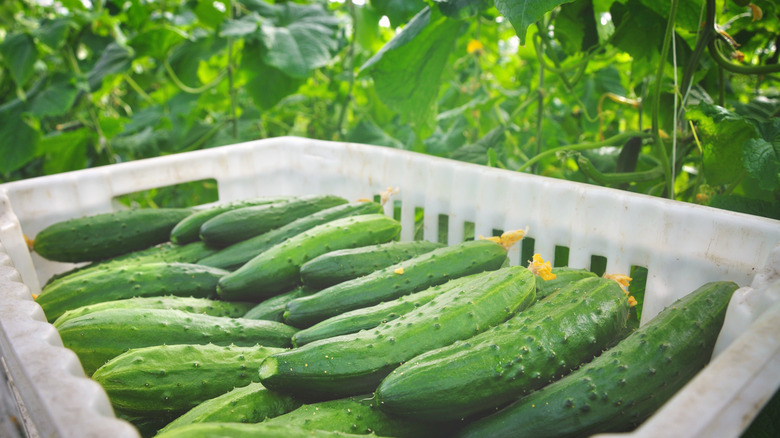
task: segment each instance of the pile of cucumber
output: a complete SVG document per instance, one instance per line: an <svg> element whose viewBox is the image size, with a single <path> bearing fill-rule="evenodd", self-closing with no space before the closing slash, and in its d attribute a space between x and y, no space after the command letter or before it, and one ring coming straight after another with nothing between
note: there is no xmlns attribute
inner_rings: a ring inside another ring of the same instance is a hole
<svg viewBox="0 0 780 438"><path fill-rule="evenodd" d="M523 266L509 266L506 246L496 239L469 240L452 246L425 241L399 242L400 222L383 214L383 206L373 201L352 202L331 194L249 199L197 209L137 209L62 221L42 230L34 239L33 250L49 260L81 264L50 279L36 299L68 348L77 353L86 374L104 387L118 416L134 424L144 437L292 437L303 436L452 437L577 436L634 429L707 364L736 284L723 281L705 284L683 297L640 328L628 323L630 300L621 284L583 269L552 267L553 280Z"/></svg>

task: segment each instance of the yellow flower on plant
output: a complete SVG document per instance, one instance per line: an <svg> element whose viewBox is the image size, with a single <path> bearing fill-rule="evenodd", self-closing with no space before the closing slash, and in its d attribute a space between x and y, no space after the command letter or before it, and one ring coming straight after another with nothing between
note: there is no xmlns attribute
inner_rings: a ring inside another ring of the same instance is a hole
<svg viewBox="0 0 780 438"><path fill-rule="evenodd" d="M480 53L484 50L484 46L480 41L475 39L472 39L468 42L467 47L467 52L468 54L472 54L476 52Z"/></svg>

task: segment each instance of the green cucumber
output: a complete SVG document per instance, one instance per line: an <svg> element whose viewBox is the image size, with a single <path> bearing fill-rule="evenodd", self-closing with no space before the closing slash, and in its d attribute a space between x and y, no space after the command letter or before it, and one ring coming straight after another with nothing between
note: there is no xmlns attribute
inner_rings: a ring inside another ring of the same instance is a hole
<svg viewBox="0 0 780 438"><path fill-rule="evenodd" d="M224 212L204 222L200 228L200 238L209 245L219 247L224 247L280 227L300 218L328 208L347 203L348 201L341 197L330 195L310 195L296 198L287 202L263 205L250 206Z"/></svg>
<svg viewBox="0 0 780 438"><path fill-rule="evenodd" d="M461 286L448 291L418 308L374 329L316 341L288 351L270 356L262 364L259 371L261 381L267 388L301 397L330 398L360 394L374 391L381 380L401 363L419 354L472 336L502 322L532 303L535 297L535 276L525 267L516 266L482 273Z"/></svg>
<svg viewBox="0 0 780 438"><path fill-rule="evenodd" d="M310 296L298 298L290 302L285 313L285 321L294 326L304 328L341 313L363 307L367 307L436 285L444 283L451 279L479 272L498 269L507 259L507 250L498 243L488 240L476 240L437 249L413 258L385 268L368 275L334 285Z"/></svg>
<svg viewBox="0 0 780 438"><path fill-rule="evenodd" d="M466 426L459 436L464 437L567 436L589 436L595 433L624 431L634 428L659 408L708 363L716 340L722 325L730 298L739 285L731 282L721 281L706 284L672 304L609 350L565 377L513 403L497 412Z"/></svg>
<svg viewBox="0 0 780 438"><path fill-rule="evenodd" d="M190 424L199 423L230 422L243 423L257 423L287 413L301 406L301 402L287 395L267 390L260 382L253 382L245 386L236 388L219 396L203 401L162 428L158 433L164 433L170 430Z"/></svg>
<svg viewBox="0 0 780 438"><path fill-rule="evenodd" d="M206 221L222 213L240 208L259 205L280 204L288 201L291 197L261 197L263 198L246 199L237 201L221 203L196 211L176 224L170 233L170 241L177 244L184 244L200 240L200 228Z"/></svg>
<svg viewBox="0 0 780 438"><path fill-rule="evenodd" d="M194 242L183 245L177 245L167 242L144 250L137 251L102 261L90 263L53 276L46 283L44 288L48 288L57 281L70 278L99 270L111 269L124 266L157 262L168 262L195 263L200 259L216 252L217 250L207 246L202 242Z"/></svg>
<svg viewBox="0 0 780 438"><path fill-rule="evenodd" d="M326 252L347 248L352 248L390 241L399 234L401 226L399 222L382 214L366 214L358 216L337 219L315 227L294 236L256 256L237 270L221 278L218 283L217 289L220 297L227 300L261 300L278 294L300 284L300 266L307 261Z"/></svg>
<svg viewBox="0 0 780 438"><path fill-rule="evenodd" d="M476 414L481 414L512 401L553 381L597 355L621 334L629 314L629 306L627 296L618 283L612 280L594 276L574 282L500 325L466 340L416 356L393 371L377 388L376 401L388 414L409 418L443 422L468 418Z"/></svg>
<svg viewBox="0 0 780 438"><path fill-rule="evenodd" d="M45 228L34 237L33 250L43 258L54 261L75 263L101 260L143 249L168 241L171 229L181 220L192 213L191 209L178 208L139 208L130 210L123 210L60 221Z"/></svg>
<svg viewBox="0 0 780 438"><path fill-rule="evenodd" d="M65 312L52 323L56 328L60 326L66 321L76 317L108 309L118 308L127 309L173 309L214 316L235 317L243 317L255 304L244 302L231 302L202 298L178 296L161 296L159 297L139 297L110 301L84 306Z"/></svg>
<svg viewBox="0 0 780 438"><path fill-rule="evenodd" d="M382 206L375 202L354 202L325 209L307 216L298 219L288 224L221 249L214 254L199 260L199 264L230 270L235 270L259 254L280 243L305 231L336 219L365 214L382 213Z"/></svg>
<svg viewBox="0 0 780 438"><path fill-rule="evenodd" d="M440 285L433 286L425 290L400 297L396 299L365 308L360 308L334 316L305 329L300 330L294 334L292 340L293 346L300 346L314 341L357 332L361 330L373 328L397 318L403 314L413 310L447 291L460 286L469 281L472 276L481 274L472 274L472 275L452 280Z"/></svg>
<svg viewBox="0 0 780 438"><path fill-rule="evenodd" d="M356 434L325 430L314 429L298 426L279 424L266 424L266 422L250 424L222 422L220 423L202 423L188 425L168 431L163 434L156 435L155 438L380 438L375 434Z"/></svg>
<svg viewBox="0 0 780 438"><path fill-rule="evenodd" d="M553 279L545 280L541 278L537 278L536 287L537 285L537 301L541 300L558 290L574 282L585 278L594 277L597 275L590 270L567 267L552 267L551 272L557 276Z"/></svg>
<svg viewBox="0 0 780 438"><path fill-rule="evenodd" d="M249 319L268 320L284 322L283 314L289 301L298 297L307 295L317 292L304 286L300 286L289 291L269 298L257 304L246 312L243 317Z"/></svg>
<svg viewBox="0 0 780 438"><path fill-rule="evenodd" d="M334 251L321 255L305 263L301 268L301 280L304 285L317 288L323 288L369 274L375 271L442 247L444 244L426 241L394 241L387 243L359 248Z"/></svg>
<svg viewBox="0 0 780 438"><path fill-rule="evenodd" d="M87 305L127 298L171 295L207 298L216 296L217 281L228 272L210 267L186 263L147 263L113 267L109 269L100 269L65 279L61 279L44 288L35 300L42 308L48 320L52 322L66 311Z"/></svg>
<svg viewBox="0 0 780 438"><path fill-rule="evenodd" d="M58 329L64 346L74 351L80 359L85 372L89 374L109 360L130 349L165 344L207 344L249 346L259 344L271 347L289 347L295 329L278 322L222 317L191 313L178 310L156 309L109 309L74 318L65 322Z"/></svg>
<svg viewBox="0 0 780 438"><path fill-rule="evenodd" d="M292 411L265 421L269 425L290 425L315 430L329 430L347 433L375 433L380 436L414 438L428 438L449 436L453 429L425 422L412 421L391 416L383 412L377 407L370 394L349 397L306 404Z"/></svg>
<svg viewBox="0 0 780 438"><path fill-rule="evenodd" d="M124 411L159 416L185 412L203 402L226 393L237 387L242 387L258 380L254 371L266 356L284 350L280 348L257 345L240 346L232 345L221 346L210 344L197 345L184 344L180 345L163 345L132 349L112 359L99 368L92 376L105 390L113 406Z"/></svg>

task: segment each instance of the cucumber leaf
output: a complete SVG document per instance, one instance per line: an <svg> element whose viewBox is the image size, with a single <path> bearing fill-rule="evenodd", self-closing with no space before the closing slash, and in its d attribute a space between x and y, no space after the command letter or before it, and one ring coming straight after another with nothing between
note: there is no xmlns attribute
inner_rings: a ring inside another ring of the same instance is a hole
<svg viewBox="0 0 780 438"><path fill-rule="evenodd" d="M360 74L367 73L373 78L376 93L388 107L401 114L403 120L415 126L416 130L428 134L433 131L436 101L441 83L441 76L460 30L461 21L445 17L440 12L425 8L409 22L407 26L361 67Z"/></svg>
<svg viewBox="0 0 780 438"><path fill-rule="evenodd" d="M555 8L574 0L527 0L523 1L511 0L495 0L495 5L499 12L507 18L513 26L520 40L520 45L525 45L527 30L529 26L544 17L545 14L551 11Z"/></svg>

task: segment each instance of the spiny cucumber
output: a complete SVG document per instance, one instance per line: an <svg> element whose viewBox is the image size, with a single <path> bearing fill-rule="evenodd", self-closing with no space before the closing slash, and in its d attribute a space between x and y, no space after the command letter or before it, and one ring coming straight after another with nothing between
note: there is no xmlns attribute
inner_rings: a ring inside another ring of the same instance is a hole
<svg viewBox="0 0 780 438"><path fill-rule="evenodd" d="M217 287L220 297L227 300L259 300L273 296L300 284L300 265L317 256L330 251L347 248L352 248L390 241L398 235L401 226L399 222L382 214L366 214L358 216L342 218L317 226L284 241L260 254L235 271L221 278Z"/></svg>
<svg viewBox="0 0 780 438"><path fill-rule="evenodd" d="M256 256L277 244L319 225L341 218L366 214L372 214L382 213L382 206L375 202L365 202L359 201L328 208L300 218L286 225L236 243L221 249L214 254L206 256L197 262L201 264L231 270L235 270Z"/></svg>
<svg viewBox="0 0 780 438"><path fill-rule="evenodd" d="M254 424L249 424L226 422L219 423L205 423L193 424L174 429L158 435L154 438L380 438L375 434L353 434L334 431L313 429L298 426L279 424L269 424L265 422Z"/></svg>
<svg viewBox="0 0 780 438"><path fill-rule="evenodd" d="M501 244L488 240L476 240L440 248L374 272L368 275L331 286L309 296L295 299L288 303L285 319L291 325L304 328L333 316L362 307L367 307L433 286L461 276L497 269L507 260L507 251Z"/></svg>
<svg viewBox="0 0 780 438"><path fill-rule="evenodd" d="M538 278L536 283L537 289L537 301L541 300L550 295L554 292L574 282L584 278L595 277L596 274L585 269L566 267L553 267L550 272L555 275L555 278L548 280Z"/></svg>
<svg viewBox="0 0 780 438"><path fill-rule="evenodd" d="M64 345L74 351L82 362L85 372L89 374L109 360L130 349L163 344L202 344L213 343L219 345L235 344L241 346L246 346L258 344L273 347L289 347L291 343L290 339L296 330L279 322L220 317L163 309L109 309L74 318L63 323L58 330Z"/></svg>
<svg viewBox="0 0 780 438"><path fill-rule="evenodd" d="M372 399L370 394L349 397L307 404L303 405L292 411L265 421L268 425L284 425L297 426L314 430L329 430L347 433L365 434L375 433L380 436L414 438L446 437L453 429L429 423L412 421L391 416L381 411Z"/></svg>
<svg viewBox="0 0 780 438"><path fill-rule="evenodd" d="M245 386L236 388L219 396L205 400L171 422L158 432L164 433L170 430L190 424L197 423L232 422L239 423L257 423L289 412L299 407L302 403L289 396L268 390L258 382L252 382Z"/></svg>
<svg viewBox="0 0 780 438"><path fill-rule="evenodd" d="M431 287L422 291L399 297L399 298L372 306L353 310L331 317L305 329L296 332L292 339L293 346L300 346L314 341L357 332L361 330L377 327L384 322L389 322L410 311L430 301L443 293L470 281L472 277L479 274L472 275L451 280L443 284Z"/></svg>
<svg viewBox="0 0 780 438"><path fill-rule="evenodd" d="M474 337L416 356L394 370L377 388L376 399L382 410L391 414L409 418L442 421L459 420L494 409L555 380L597 355L621 333L629 313L628 298L616 281L594 276L574 282L503 323Z"/></svg>
<svg viewBox="0 0 780 438"><path fill-rule="evenodd" d="M237 387L242 387L258 380L255 371L264 358L283 349L258 345L237 346L231 345L220 346L211 344L197 345L182 344L178 345L163 345L132 349L112 359L99 368L92 376L106 391L112 404L121 410L152 415L167 415L173 412L183 413L203 402L226 393Z"/></svg>
<svg viewBox="0 0 780 438"><path fill-rule="evenodd" d="M66 311L87 305L126 298L170 295L199 297L204 298L215 297L218 280L228 272L224 270L200 265L185 263L146 263L117 266L106 269L99 269L83 274L61 279L43 288L42 292L37 296L36 301L42 308L48 320L52 322Z"/></svg>
<svg viewBox="0 0 780 438"><path fill-rule="evenodd" d="M721 281L706 284L672 304L616 345L569 375L517 401L495 413L469 425L460 433L459 437L506 437L525 436L544 437L589 436L594 433L626 431L633 428L646 419L707 364L722 324L730 298L738 286L731 282Z"/></svg>
<svg viewBox="0 0 780 438"><path fill-rule="evenodd" d="M330 195L310 195L301 196L287 202L244 207L224 212L206 221L200 228L200 238L209 245L220 247L224 247L285 225L297 219L327 208L347 203L348 201L341 197Z"/></svg>
<svg viewBox="0 0 780 438"><path fill-rule="evenodd" d="M216 249L207 246L202 242L194 242L184 245L175 245L169 241L156 246L100 261L77 267L65 272L55 275L48 279L44 287L48 287L57 281L71 278L75 276L82 275L98 270L112 269L133 264L141 264L159 262L168 262L195 263L200 259L215 253Z"/></svg>
<svg viewBox="0 0 780 438"><path fill-rule="evenodd" d="M418 308L374 329L316 341L294 349L268 357L260 367L261 382L270 389L306 397L332 397L354 395L373 391L381 380L400 364L419 354L474 335L504 321L533 302L535 294L535 277L527 268L516 266L487 272L458 287L444 293Z"/></svg>
<svg viewBox="0 0 780 438"><path fill-rule="evenodd" d="M150 247L168 241L171 229L181 220L192 213L191 209L177 208L137 208L70 219L58 222L45 228L35 236L33 248L36 253L49 260L74 263L101 260Z"/></svg>
<svg viewBox="0 0 780 438"><path fill-rule="evenodd" d="M316 292L316 290L312 290L304 286L299 286L289 291L269 298L257 304L246 312L243 317L249 319L268 320L284 322L283 314L289 301L298 297L308 295Z"/></svg>
<svg viewBox="0 0 780 438"><path fill-rule="evenodd" d="M178 244L184 244L196 241L200 239L200 228L206 221L224 212L244 207L259 205L263 205L286 202L291 197L261 197L230 202L223 202L194 212L177 223L171 231L170 236L171 242Z"/></svg>
<svg viewBox="0 0 780 438"><path fill-rule="evenodd" d="M425 241L394 241L386 243L359 248L339 250L323 254L305 263L301 268L301 280L303 284L312 287L323 288L369 274L375 271L445 246L440 243Z"/></svg>
<svg viewBox="0 0 780 438"><path fill-rule="evenodd" d="M59 327L66 321L76 317L108 309L173 309L214 316L234 317L243 317L255 304L244 302L231 302L202 298L174 296L161 296L159 297L139 297L110 301L84 306L65 312L52 323L55 327Z"/></svg>

